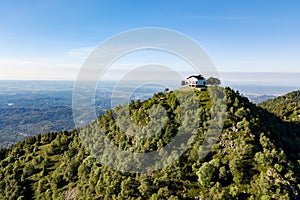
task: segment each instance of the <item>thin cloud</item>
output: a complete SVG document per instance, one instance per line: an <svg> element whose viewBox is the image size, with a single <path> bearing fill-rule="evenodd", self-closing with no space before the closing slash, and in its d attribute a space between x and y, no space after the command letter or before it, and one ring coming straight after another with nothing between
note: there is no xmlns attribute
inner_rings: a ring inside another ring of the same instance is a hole
<svg viewBox="0 0 300 200"><path fill-rule="evenodd" d="M37 59L30 60L14 59L0 58L0 80L41 80L45 79L46 80L56 80L54 79L65 80L74 79L76 76L81 65L74 63L67 63L55 62L53 61L49 62L49 60Z"/></svg>
<svg viewBox="0 0 300 200"><path fill-rule="evenodd" d="M84 47L80 48L70 49L67 53L67 55L74 58L74 57L77 58L83 58L88 57L88 55L96 48L94 47Z"/></svg>

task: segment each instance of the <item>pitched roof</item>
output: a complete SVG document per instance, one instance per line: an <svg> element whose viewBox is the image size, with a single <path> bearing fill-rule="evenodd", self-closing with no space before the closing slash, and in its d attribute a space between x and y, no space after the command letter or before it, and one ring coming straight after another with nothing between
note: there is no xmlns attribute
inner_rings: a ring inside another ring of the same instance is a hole
<svg viewBox="0 0 300 200"><path fill-rule="evenodd" d="M193 77L198 79L199 80L204 80L204 77L203 76L199 74L200 75L192 75L187 78L188 79Z"/></svg>

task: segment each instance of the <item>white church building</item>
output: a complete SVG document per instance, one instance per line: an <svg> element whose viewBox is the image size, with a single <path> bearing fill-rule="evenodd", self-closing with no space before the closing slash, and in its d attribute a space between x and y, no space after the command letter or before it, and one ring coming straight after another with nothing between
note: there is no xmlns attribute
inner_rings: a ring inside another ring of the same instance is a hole
<svg viewBox="0 0 300 200"><path fill-rule="evenodd" d="M203 76L199 74L200 75L192 75L187 78L185 82L186 86L193 87L200 87L205 86L205 78Z"/></svg>

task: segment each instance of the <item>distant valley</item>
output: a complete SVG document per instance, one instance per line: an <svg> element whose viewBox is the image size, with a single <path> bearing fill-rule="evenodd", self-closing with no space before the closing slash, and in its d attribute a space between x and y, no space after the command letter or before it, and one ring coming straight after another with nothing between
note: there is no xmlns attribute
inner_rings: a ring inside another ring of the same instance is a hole
<svg viewBox="0 0 300 200"><path fill-rule="evenodd" d="M64 130L71 130L75 128L72 113L72 101L73 81L1 81L0 90L0 147L6 147L33 135ZM288 86L265 86L238 84L232 84L232 88L239 91L241 95L248 97L253 103L260 103L278 96L287 93L296 89L296 87ZM97 116L101 115L104 111L112 108L112 98L121 104L128 101L120 92L118 96L112 96L113 87L116 83L111 81L106 81L99 86L96 91L96 106ZM164 87L150 86L141 88L137 90L132 94L131 99L135 100L138 99L144 100L150 98L153 94L164 90Z"/></svg>

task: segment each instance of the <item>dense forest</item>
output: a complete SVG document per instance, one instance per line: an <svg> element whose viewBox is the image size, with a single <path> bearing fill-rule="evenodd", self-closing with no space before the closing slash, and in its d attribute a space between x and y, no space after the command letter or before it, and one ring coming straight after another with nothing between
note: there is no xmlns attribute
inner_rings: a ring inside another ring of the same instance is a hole
<svg viewBox="0 0 300 200"><path fill-rule="evenodd" d="M268 110L269 112L273 113L281 118L285 121L300 121L300 93L299 91L295 91L287 94L283 96L266 101L258 105Z"/></svg>
<svg viewBox="0 0 300 200"><path fill-rule="evenodd" d="M300 199L300 156L299 91L256 105L230 88L225 88L227 105L223 131L208 155L204 158L198 157L198 150L204 140L209 123L212 106L209 89L205 91L194 91L197 96L199 108L199 126L194 133L194 141L179 159L161 170L149 171L142 173L132 173L119 171L105 165L97 160L82 141L79 130L56 132L31 137L8 148L1 149L0 156L0 199L147 199L281 199ZM149 109L155 105L161 105L167 110L167 117L165 126L155 134L139 141L135 138L126 135L117 125L113 113L122 112L123 106L118 106L111 110L106 111L98 120L81 130L95 130L100 129L114 144L127 151L140 152L148 152L160 149L172 140L178 132L178 118L180 106L173 91L158 93L151 98L142 102L138 100L129 102L130 119L135 123L149 124Z"/></svg>

